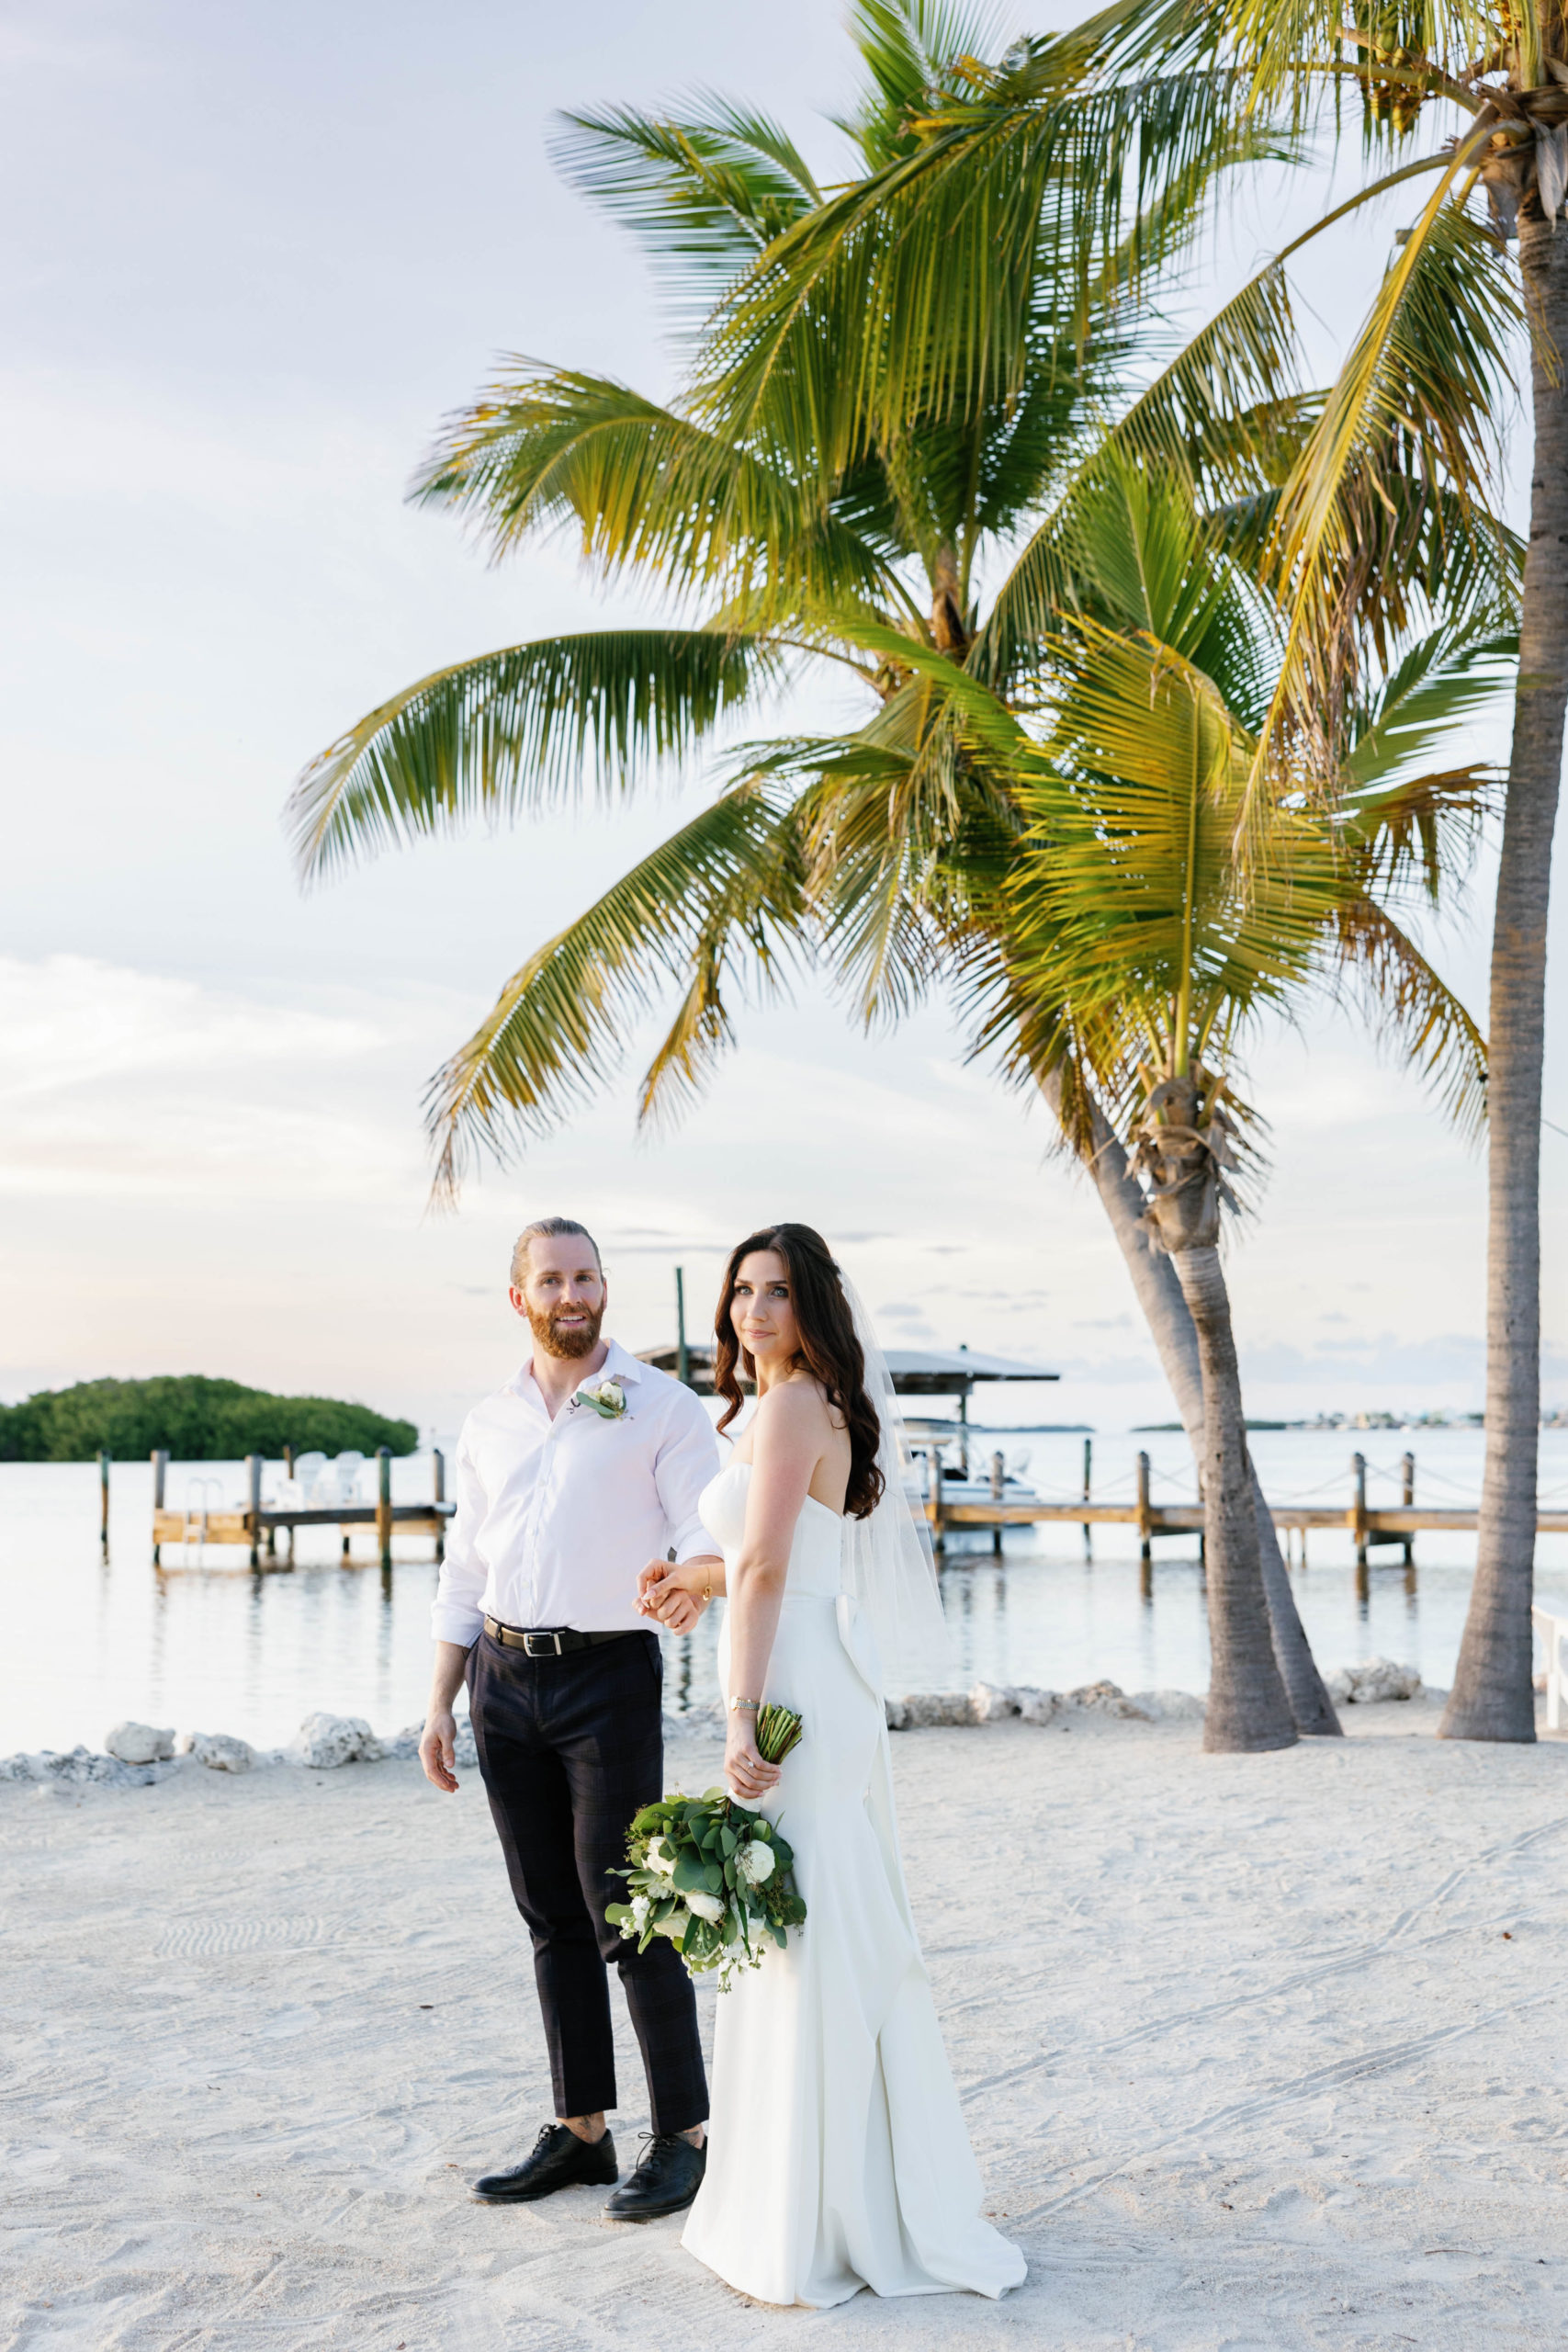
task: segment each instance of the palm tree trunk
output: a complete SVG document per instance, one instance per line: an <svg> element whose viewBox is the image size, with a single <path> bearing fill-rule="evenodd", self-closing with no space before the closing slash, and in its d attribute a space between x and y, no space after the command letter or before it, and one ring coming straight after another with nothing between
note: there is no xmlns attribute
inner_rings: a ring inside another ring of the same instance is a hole
<svg viewBox="0 0 1568 2352"><path fill-rule="evenodd" d="M1540 1416L1540 1147L1550 870L1568 699L1568 399L1562 372L1568 364L1568 232L1542 219L1533 198L1519 233L1521 267L1536 332L1532 364L1535 447L1514 731L1495 916L1489 1014L1489 1219L1485 1453L1474 1583L1451 1695L1439 1729L1446 1737L1524 1741L1535 1739L1530 1611L1532 1599Z"/></svg>
<svg viewBox="0 0 1568 2352"><path fill-rule="evenodd" d="M1092 1152L1088 1166L1119 1245L1195 1459L1203 1460L1204 1432L1203 1392L1197 1331L1171 1260L1163 1250L1152 1250L1140 1222L1145 1204L1120 1140L1097 1109L1092 1114ZM1303 1736L1341 1736L1341 1727L1301 1623L1270 1511L1247 1455L1258 1529L1259 1557L1275 1660L1284 1683L1297 1731Z"/></svg>
<svg viewBox="0 0 1568 2352"><path fill-rule="evenodd" d="M1203 1437L1200 1459L1204 1496L1212 1669L1203 1744L1210 1752L1260 1751L1293 1745L1298 1737L1284 1682L1276 1665L1263 1582L1254 1479L1247 1443L1240 1383L1228 1298L1217 1247L1198 1246L1175 1251L1171 1258L1196 1330L1202 1385Z"/></svg>

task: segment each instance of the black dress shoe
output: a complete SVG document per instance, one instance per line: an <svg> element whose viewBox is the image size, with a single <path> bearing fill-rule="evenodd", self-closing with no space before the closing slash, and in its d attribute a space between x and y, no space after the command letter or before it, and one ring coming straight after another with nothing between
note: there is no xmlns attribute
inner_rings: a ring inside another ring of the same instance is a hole
<svg viewBox="0 0 1568 2352"><path fill-rule="evenodd" d="M682 2211L694 2200L705 2171L706 2147L698 2147L678 2133L642 2134L644 2148L632 2177L605 2205L604 2217L622 2222L643 2222Z"/></svg>
<svg viewBox="0 0 1568 2352"><path fill-rule="evenodd" d="M573 2185L603 2186L615 2182L618 2175L613 2140L608 2132L594 2143L583 2140L563 2124L549 2124L541 2129L533 2150L521 2163L508 2169L483 2176L473 2183L473 2196L489 2202L531 2201Z"/></svg>

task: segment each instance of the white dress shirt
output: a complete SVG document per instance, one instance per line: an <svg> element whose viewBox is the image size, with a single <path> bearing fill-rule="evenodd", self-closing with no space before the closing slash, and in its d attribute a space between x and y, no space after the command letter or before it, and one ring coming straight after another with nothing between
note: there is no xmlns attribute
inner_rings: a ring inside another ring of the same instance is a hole
<svg viewBox="0 0 1568 2352"><path fill-rule="evenodd" d="M653 1628L636 1610L637 1578L645 1563L674 1552L680 1561L717 1549L698 1516L698 1498L720 1467L716 1431L693 1391L611 1342L606 1362L583 1382L615 1379L628 1400L625 1418L610 1421L587 1406L563 1406L552 1422L528 1363L511 1383L470 1411L459 1437L455 1464L456 1511L449 1528L432 1617L434 1638L470 1646L486 1614L516 1629L571 1627L585 1632Z"/></svg>

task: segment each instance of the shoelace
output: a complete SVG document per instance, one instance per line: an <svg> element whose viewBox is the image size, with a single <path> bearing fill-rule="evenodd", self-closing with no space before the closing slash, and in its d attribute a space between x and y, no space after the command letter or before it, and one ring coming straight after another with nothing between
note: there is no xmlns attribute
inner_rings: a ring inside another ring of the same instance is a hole
<svg viewBox="0 0 1568 2352"><path fill-rule="evenodd" d="M657 2148L662 2145L672 2145L683 2140L683 2134L675 2132L659 2133L650 2132L638 2134L642 2146L633 2171L640 2171Z"/></svg>

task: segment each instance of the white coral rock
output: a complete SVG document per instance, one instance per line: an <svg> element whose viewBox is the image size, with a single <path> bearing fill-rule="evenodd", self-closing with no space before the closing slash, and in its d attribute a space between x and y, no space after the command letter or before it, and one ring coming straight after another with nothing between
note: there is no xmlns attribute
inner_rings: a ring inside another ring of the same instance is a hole
<svg viewBox="0 0 1568 2352"><path fill-rule="evenodd" d="M1133 1703L1141 1713L1153 1721L1201 1721L1206 1714L1206 1701L1199 1695L1182 1690L1163 1689L1134 1693Z"/></svg>
<svg viewBox="0 0 1568 2352"><path fill-rule="evenodd" d="M1407 1701L1419 1695L1424 1685L1416 1668L1380 1657L1340 1668L1326 1680L1330 1698L1337 1704L1366 1704L1394 1701Z"/></svg>
<svg viewBox="0 0 1568 2352"><path fill-rule="evenodd" d="M218 1733L193 1732L184 1735L178 1742L179 1752L193 1756L196 1761L211 1770L231 1773L242 1773L253 1769L255 1759L254 1752L248 1743L235 1736Z"/></svg>
<svg viewBox="0 0 1568 2352"><path fill-rule="evenodd" d="M170 1759L175 1752L175 1731L171 1728L160 1728L128 1719L117 1724L105 1736L105 1749L108 1755L128 1765L141 1765Z"/></svg>
<svg viewBox="0 0 1568 2352"><path fill-rule="evenodd" d="M381 1760L385 1752L365 1718L344 1717L319 1711L304 1718L290 1755L292 1760L310 1769L327 1770L337 1769L350 1762Z"/></svg>
<svg viewBox="0 0 1568 2352"><path fill-rule="evenodd" d="M994 1686L979 1681L969 1692L970 1717L975 1724L982 1724L1010 1719L1021 1713L1018 1694L1010 1686Z"/></svg>
<svg viewBox="0 0 1568 2352"><path fill-rule="evenodd" d="M1054 1718L1061 1702L1059 1694L1055 1691L1032 1686L1021 1686L1013 1692L1018 1703L1018 1713L1023 1722L1034 1724L1047 1724Z"/></svg>
<svg viewBox="0 0 1568 2352"><path fill-rule="evenodd" d="M1077 1688L1066 1695L1066 1703L1087 1711L1122 1718L1147 1720L1145 1710L1111 1681L1101 1679L1094 1683Z"/></svg>

